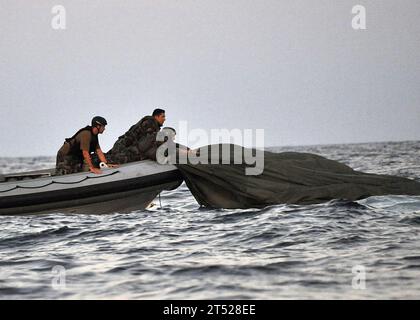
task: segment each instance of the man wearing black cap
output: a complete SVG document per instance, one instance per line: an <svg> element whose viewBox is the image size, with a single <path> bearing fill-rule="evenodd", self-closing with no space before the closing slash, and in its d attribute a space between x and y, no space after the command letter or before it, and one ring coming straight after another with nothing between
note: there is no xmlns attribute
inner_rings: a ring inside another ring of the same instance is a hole
<svg viewBox="0 0 420 320"><path fill-rule="evenodd" d="M102 117L96 116L91 120L91 125L81 129L74 134L71 138L67 138L57 154L56 163L56 175L62 175L86 171L92 172L96 174L100 174L101 170L95 167L92 162L91 154L95 152L100 161L106 164L107 160L102 151L99 144L98 135L103 133L108 122Z"/></svg>
<svg viewBox="0 0 420 320"><path fill-rule="evenodd" d="M156 137L166 119L165 110L161 109L155 109L151 116L144 116L139 122L134 125L123 135L118 138L111 150L107 153L107 157L113 161L120 164L147 159L156 160L156 151L163 142L157 141Z"/></svg>

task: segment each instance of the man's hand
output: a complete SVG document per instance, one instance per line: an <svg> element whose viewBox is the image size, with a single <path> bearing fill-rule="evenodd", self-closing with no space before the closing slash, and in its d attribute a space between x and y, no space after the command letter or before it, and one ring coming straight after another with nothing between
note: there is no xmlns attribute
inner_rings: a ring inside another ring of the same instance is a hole
<svg viewBox="0 0 420 320"><path fill-rule="evenodd" d="M91 172L95 174L102 174L102 171L99 169L92 167L90 168L90 172Z"/></svg>

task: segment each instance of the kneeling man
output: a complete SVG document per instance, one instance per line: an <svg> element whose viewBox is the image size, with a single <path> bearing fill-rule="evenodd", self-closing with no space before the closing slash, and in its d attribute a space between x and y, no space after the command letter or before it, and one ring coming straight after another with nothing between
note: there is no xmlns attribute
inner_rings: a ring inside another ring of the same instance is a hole
<svg viewBox="0 0 420 320"><path fill-rule="evenodd" d="M56 163L56 175L62 175L80 172L89 171L99 175L102 171L93 165L91 154L95 153L101 162L108 163L99 145L98 135L103 133L108 122L103 117L97 116L91 120L91 125L81 129L74 134L71 138L67 138L57 154Z"/></svg>

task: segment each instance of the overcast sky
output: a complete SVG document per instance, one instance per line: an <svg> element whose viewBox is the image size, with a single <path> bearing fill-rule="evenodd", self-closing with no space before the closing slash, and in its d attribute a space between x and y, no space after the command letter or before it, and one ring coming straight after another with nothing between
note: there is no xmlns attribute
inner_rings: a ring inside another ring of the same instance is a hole
<svg viewBox="0 0 420 320"><path fill-rule="evenodd" d="M265 129L266 146L339 143L377 141L420 140L420 0L353 1L349 0L251 0L97 0L35 0L0 0L0 156L55 155L64 139L89 122L94 115L103 115L110 124L100 139L103 151L107 151L119 135L156 107L164 107L167 112L167 125L177 128L179 121L188 121L188 128ZM367 30L352 29L352 6L363 4L367 11ZM53 30L51 7L59 4L66 8L66 30Z"/></svg>

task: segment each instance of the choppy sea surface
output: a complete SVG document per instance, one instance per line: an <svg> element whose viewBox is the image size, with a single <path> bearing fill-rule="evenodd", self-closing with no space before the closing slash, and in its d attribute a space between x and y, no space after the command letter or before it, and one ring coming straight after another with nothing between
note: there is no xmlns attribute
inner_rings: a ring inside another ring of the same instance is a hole
<svg viewBox="0 0 420 320"><path fill-rule="evenodd" d="M158 198L152 208L127 214L89 215L69 215L58 212L46 215L0 216L0 299L420 299L420 197L406 196L391 196L373 197L356 202L336 200L316 205L280 205L259 209L235 210L213 210L200 208L184 184L176 190L162 193L160 206ZM420 180L420 142L393 142L299 147L274 148L275 151L296 151L316 153L347 164L355 169L373 173L398 175ZM53 157L32 158L0 158L0 173L41 169L54 166Z"/></svg>

